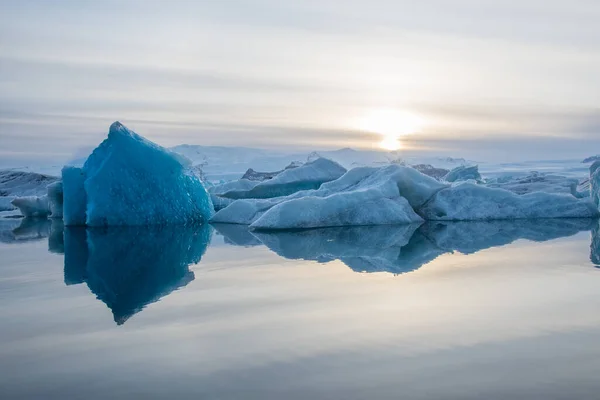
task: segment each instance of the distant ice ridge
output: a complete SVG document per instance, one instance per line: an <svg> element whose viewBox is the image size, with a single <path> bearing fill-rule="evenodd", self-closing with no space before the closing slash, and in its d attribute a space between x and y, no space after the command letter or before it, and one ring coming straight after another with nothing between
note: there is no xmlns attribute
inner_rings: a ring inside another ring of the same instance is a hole
<svg viewBox="0 0 600 400"><path fill-rule="evenodd" d="M87 159L83 168L67 167L63 169L64 215L65 225L80 225L84 223L90 226L131 225L155 225L208 220L213 212L212 202L199 177L191 168L191 163L186 158L145 139L128 129L117 121L111 125L107 139L98 146Z"/></svg>

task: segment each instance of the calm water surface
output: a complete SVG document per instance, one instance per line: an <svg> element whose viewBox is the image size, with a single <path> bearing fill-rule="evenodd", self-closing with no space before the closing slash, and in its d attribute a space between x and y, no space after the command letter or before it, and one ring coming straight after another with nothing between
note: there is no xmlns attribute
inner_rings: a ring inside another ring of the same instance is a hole
<svg viewBox="0 0 600 400"><path fill-rule="evenodd" d="M187 227L104 229L65 229L56 221L1 220L0 229L0 397L10 399L126 399L133 398L280 399L593 399L600 393L600 268L600 244L597 221L577 220L428 224L422 226L341 228L279 233L249 233L245 228L231 225Z"/></svg>

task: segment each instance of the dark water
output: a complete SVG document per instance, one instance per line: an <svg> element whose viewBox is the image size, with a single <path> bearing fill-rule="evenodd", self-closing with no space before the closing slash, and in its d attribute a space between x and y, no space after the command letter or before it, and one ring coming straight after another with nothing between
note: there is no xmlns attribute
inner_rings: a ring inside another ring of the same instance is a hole
<svg viewBox="0 0 600 400"><path fill-rule="evenodd" d="M600 239L596 220L555 220L479 223L431 223L420 226L339 228L279 233L253 233L234 225L183 227L95 229L65 228L57 221L1 220L0 229L0 399L106 399L153 398L268 399L599 399L600 345Z"/></svg>

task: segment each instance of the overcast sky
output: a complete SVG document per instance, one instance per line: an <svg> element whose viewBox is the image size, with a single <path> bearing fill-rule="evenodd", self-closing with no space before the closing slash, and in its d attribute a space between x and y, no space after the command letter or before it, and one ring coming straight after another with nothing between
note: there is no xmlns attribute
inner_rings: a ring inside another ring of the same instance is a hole
<svg viewBox="0 0 600 400"><path fill-rule="evenodd" d="M54 1L0 0L0 158L20 161L35 157L70 157L78 148L97 144L115 119L166 147L182 143L304 149L373 148L379 139L360 130L359 120L377 109L396 109L418 114L426 122L421 131L403 139L406 151L423 151L474 158L493 157L500 160L582 157L600 151L600 1L474 0L300 0L296 1L264 0L177 1L127 0L58 0Z"/></svg>

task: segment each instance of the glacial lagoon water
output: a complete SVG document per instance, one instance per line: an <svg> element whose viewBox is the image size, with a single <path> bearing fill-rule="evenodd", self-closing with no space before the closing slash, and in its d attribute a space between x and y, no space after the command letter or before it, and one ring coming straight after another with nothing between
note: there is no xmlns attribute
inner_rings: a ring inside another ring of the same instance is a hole
<svg viewBox="0 0 600 400"><path fill-rule="evenodd" d="M92 229L63 227L59 221L0 220L0 397L10 399L192 399L581 399L597 398L600 388L600 268L600 243L597 220L549 220L476 223L430 223L420 226L335 228L275 233L248 232L244 227L231 225L181 227Z"/></svg>

